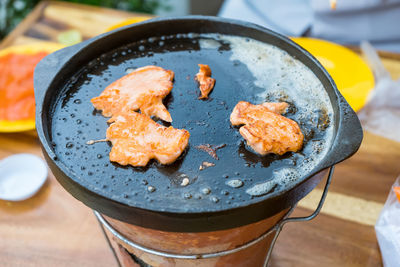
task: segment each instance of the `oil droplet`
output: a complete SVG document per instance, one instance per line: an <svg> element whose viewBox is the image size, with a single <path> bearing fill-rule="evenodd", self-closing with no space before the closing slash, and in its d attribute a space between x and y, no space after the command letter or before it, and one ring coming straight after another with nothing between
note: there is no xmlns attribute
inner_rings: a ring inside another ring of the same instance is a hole
<svg viewBox="0 0 400 267"><path fill-rule="evenodd" d="M92 174L94 173L89 171L88 174L90 176L94 175Z"/></svg>
<svg viewBox="0 0 400 267"><path fill-rule="evenodd" d="M190 193L186 192L187 193L183 193L185 194L183 195L185 199L191 199L192 197L192 195Z"/></svg>
<svg viewBox="0 0 400 267"><path fill-rule="evenodd" d="M147 189L147 191L151 193L155 191L156 189L156 188L152 186L148 186Z"/></svg>
<svg viewBox="0 0 400 267"><path fill-rule="evenodd" d="M81 104L81 100L79 99L75 99L73 102L76 104Z"/></svg>
<svg viewBox="0 0 400 267"><path fill-rule="evenodd" d="M68 142L66 145L66 148L69 149L73 148L73 146L74 146L72 142Z"/></svg>
<svg viewBox="0 0 400 267"><path fill-rule="evenodd" d="M181 184L181 186L187 186L189 183L189 179L185 177L182 181Z"/></svg>
<svg viewBox="0 0 400 267"><path fill-rule="evenodd" d="M145 46L141 45L138 47L138 50L142 52L145 51Z"/></svg>
<svg viewBox="0 0 400 267"><path fill-rule="evenodd" d="M222 190L221 193L223 195L229 195L229 192L225 190Z"/></svg>
<svg viewBox="0 0 400 267"><path fill-rule="evenodd" d="M81 170L85 170L87 168L85 166L81 166Z"/></svg>
<svg viewBox="0 0 400 267"><path fill-rule="evenodd" d="M239 179L234 179L226 181L226 183L225 184L231 187L235 188L239 188L244 185L243 181L242 181Z"/></svg>
<svg viewBox="0 0 400 267"><path fill-rule="evenodd" d="M217 203L219 202L219 198L218 198L214 196L213 196L210 198L212 202Z"/></svg>
<svg viewBox="0 0 400 267"><path fill-rule="evenodd" d="M148 181L146 180L142 180L142 184L145 185L149 184L148 183Z"/></svg>
<svg viewBox="0 0 400 267"><path fill-rule="evenodd" d="M211 189L206 187L206 188L201 189L201 192L206 195L210 194L211 193Z"/></svg>
<svg viewBox="0 0 400 267"><path fill-rule="evenodd" d="M102 158L102 155L101 154L97 154L97 158L100 159Z"/></svg>
<svg viewBox="0 0 400 267"><path fill-rule="evenodd" d="M81 124L82 122L82 120L81 119L77 119L76 122L77 124Z"/></svg>

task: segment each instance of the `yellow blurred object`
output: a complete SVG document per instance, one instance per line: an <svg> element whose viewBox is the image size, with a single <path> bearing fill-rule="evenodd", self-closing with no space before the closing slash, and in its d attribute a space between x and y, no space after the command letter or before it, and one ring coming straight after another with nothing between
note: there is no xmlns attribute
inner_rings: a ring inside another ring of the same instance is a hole
<svg viewBox="0 0 400 267"><path fill-rule="evenodd" d="M64 31L58 34L57 39L58 42L65 45L72 45L82 42L82 35L79 30L74 29L70 30Z"/></svg>
<svg viewBox="0 0 400 267"><path fill-rule="evenodd" d="M6 55L10 53L23 54L29 55L41 52L46 52L51 53L64 47L66 47L62 45L57 43L45 42L36 42L31 44L11 46L4 49L0 50L0 57ZM16 121L0 120L0 132L15 132L26 131L35 129L35 120L20 120ZM0 74L1 76L1 71Z"/></svg>
<svg viewBox="0 0 400 267"><path fill-rule="evenodd" d="M134 17L127 19L108 28L107 31L109 31L125 26L140 22L153 18L151 17L144 16L142 17Z"/></svg>
<svg viewBox="0 0 400 267"><path fill-rule="evenodd" d="M356 111L360 110L366 103L369 95L374 87L374 77L372 72L365 61L358 55L349 49L340 45L330 42L318 39L300 37L292 38L292 40L301 46L317 58L329 73L335 82L339 90L348 102L352 108Z"/></svg>

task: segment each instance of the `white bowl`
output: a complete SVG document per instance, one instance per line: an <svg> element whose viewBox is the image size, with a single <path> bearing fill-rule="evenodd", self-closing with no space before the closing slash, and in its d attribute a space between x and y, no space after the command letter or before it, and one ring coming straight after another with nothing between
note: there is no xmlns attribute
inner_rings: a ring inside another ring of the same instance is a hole
<svg viewBox="0 0 400 267"><path fill-rule="evenodd" d="M19 201L27 199L36 194L46 181L48 172L46 164L40 157L30 154L15 154L0 161L0 199L11 201Z"/></svg>

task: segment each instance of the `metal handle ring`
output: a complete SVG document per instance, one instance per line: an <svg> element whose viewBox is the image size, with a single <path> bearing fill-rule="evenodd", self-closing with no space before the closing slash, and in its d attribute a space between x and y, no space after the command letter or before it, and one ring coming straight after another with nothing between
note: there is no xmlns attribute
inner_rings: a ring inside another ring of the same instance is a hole
<svg viewBox="0 0 400 267"><path fill-rule="evenodd" d="M266 267L267 266L271 256L273 248L280 233L283 227L286 223L293 222L298 222L309 221L315 218L320 212L325 201L334 171L334 166L331 166L329 172L322 196L316 209L313 213L308 216L304 217L291 217L285 218L279 222L276 226L276 232L274 237L269 248L264 264L264 267ZM290 211L290 213L294 210L294 206Z"/></svg>

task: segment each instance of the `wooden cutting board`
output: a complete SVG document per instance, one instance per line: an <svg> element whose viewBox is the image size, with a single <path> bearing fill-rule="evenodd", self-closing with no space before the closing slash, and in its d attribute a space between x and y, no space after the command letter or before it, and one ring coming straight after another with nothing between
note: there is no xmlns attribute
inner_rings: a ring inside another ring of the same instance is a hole
<svg viewBox="0 0 400 267"><path fill-rule="evenodd" d="M385 201L392 184L400 172L400 144L366 132L360 151L350 159L340 164L336 168L332 185L322 213L311 222L288 224L281 233L272 256L271 266L381 266L382 264L373 226ZM34 198L18 203L0 201L0 266L118 266L118 262L91 210L68 194L57 182L53 176L49 174L49 179L45 186ZM15 44L22 44L44 41L57 41L58 34L66 30L75 29L80 31L85 40L103 32L110 26L136 14L113 10L59 2L42 2L11 34L0 43L0 48ZM34 131L16 134L0 134L0 159L15 153L31 153L42 156L39 143ZM293 216L302 216L310 214L317 204L321 191L320 186L300 202ZM384 64L394 78L400 78L400 55L386 53L382 53Z"/></svg>

